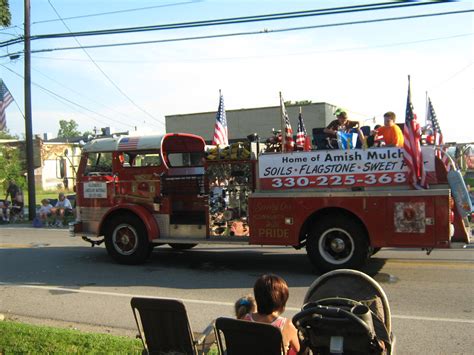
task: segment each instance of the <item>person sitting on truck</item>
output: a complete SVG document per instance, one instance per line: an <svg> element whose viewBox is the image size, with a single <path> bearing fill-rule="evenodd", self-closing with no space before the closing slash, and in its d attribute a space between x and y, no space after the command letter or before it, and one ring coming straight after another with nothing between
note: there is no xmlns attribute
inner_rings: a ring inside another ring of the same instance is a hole
<svg viewBox="0 0 474 355"><path fill-rule="evenodd" d="M51 210L52 215L56 216L56 220L54 226L59 227L63 225L65 215L72 214L72 210L73 210L71 202L66 198L63 192L60 192L58 196L58 200L56 204Z"/></svg>
<svg viewBox="0 0 474 355"><path fill-rule="evenodd" d="M377 132L377 136L384 142L386 147L398 147L402 148L404 143L404 137L402 132L399 126L395 123L396 119L396 116L394 112L389 111L384 114L384 126L378 128Z"/></svg>
<svg viewBox="0 0 474 355"><path fill-rule="evenodd" d="M360 126L359 122L349 120L347 115L347 111L339 107L334 114L338 119L331 121L327 127L323 131L327 136L329 143L330 147L337 148L338 146L337 139L337 135L338 131L341 131L347 133L354 128L358 128Z"/></svg>
<svg viewBox="0 0 474 355"><path fill-rule="evenodd" d="M257 305L257 312L247 313L243 318L243 320L270 324L280 329L283 337L283 341L287 354L297 354L300 348L297 331L291 320L281 316L284 311L289 295L289 290L286 281L279 276L272 274L267 274L259 277L256 281L254 287L254 294Z"/></svg>

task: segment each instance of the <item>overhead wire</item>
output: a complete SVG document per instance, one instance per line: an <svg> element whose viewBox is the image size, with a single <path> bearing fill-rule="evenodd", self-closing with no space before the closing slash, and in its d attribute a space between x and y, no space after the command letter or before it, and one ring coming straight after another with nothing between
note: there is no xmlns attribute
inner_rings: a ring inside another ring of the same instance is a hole
<svg viewBox="0 0 474 355"><path fill-rule="evenodd" d="M147 111L140 106L121 89L103 69L96 63L92 57L88 52L82 45L75 36L74 39L79 46L87 56L94 65L108 81L115 89L135 107L150 118L164 126L166 125L163 121L156 118ZM51 2L51 0L48 0L48 2L60 20L61 18L59 13ZM72 32L66 23L62 21L63 24L69 32Z"/></svg>
<svg viewBox="0 0 474 355"><path fill-rule="evenodd" d="M456 11L404 16L366 20L343 22L327 24L306 26L294 27L269 30L250 31L221 34L186 37L143 41L127 42L93 45L89 45L78 47L61 47L42 49L32 50L31 53L39 53L56 51L82 49L83 48L89 49L94 48L107 48L123 46L163 43L207 39L232 37L254 35L295 31L342 26L373 23L420 18L433 17L460 14L474 12L474 10L460 10ZM19 54L24 53L21 51L12 54ZM6 55L0 57L6 57Z"/></svg>
<svg viewBox="0 0 474 355"><path fill-rule="evenodd" d="M323 50L285 53L279 53L277 54L273 53L262 55L228 57L215 57L184 59L179 60L179 62L193 62L204 61L227 60L241 59L292 56L305 55L317 53L327 53L353 51L363 50L367 50L375 48L383 48L430 42L449 39L465 37L474 35L474 31L470 33L466 33L440 37L422 39L410 41L396 42L374 45L331 49ZM104 59L95 59L96 62L110 63L114 64L128 64L165 63L169 61L165 60L126 60ZM36 55L31 56L36 59L40 59L56 61L61 61L84 62L88 61L87 59L73 58L55 57ZM176 63L177 61L173 59L172 62Z"/></svg>
<svg viewBox="0 0 474 355"><path fill-rule="evenodd" d="M128 119L130 119L130 117L117 110L106 105L87 96L82 93L67 86L55 79L34 68L32 68L33 71L62 87L70 91L76 95L92 102L97 105L101 106L118 114ZM127 124L122 121L120 121L122 125L123 124Z"/></svg>
<svg viewBox="0 0 474 355"><path fill-rule="evenodd" d="M396 2L358 5L323 9L304 10L300 11L260 15L246 16L189 22L165 24L161 25L142 26L125 28L107 29L66 33L44 34L31 36L30 40L63 38L72 37L91 36L121 34L163 30L180 29L221 25L235 24L290 19L306 17L353 13L356 12L380 10L393 9L405 7L422 6L438 4L446 1L415 2L407 1L394 1ZM0 47L14 44L22 42L24 38L21 37L7 41L0 42Z"/></svg>
<svg viewBox="0 0 474 355"><path fill-rule="evenodd" d="M104 118L110 121L124 125L130 127L134 127L133 124L123 122L110 117L104 115L100 113L90 109L84 106L53 91L39 84L32 82L32 86L33 85L39 88L52 96L61 102L65 101L84 110ZM0 64L0 65L20 78L24 79L24 76L7 67L6 65ZM93 120L98 122L105 123L96 119L90 118Z"/></svg>
<svg viewBox="0 0 474 355"><path fill-rule="evenodd" d="M127 9L112 11L98 13L82 15L67 17L62 17L62 20L72 20L79 19L109 15L113 15L123 13L134 12L146 10L151 10L151 9L168 7L184 5L200 2L204 0L191 0L182 2L166 4L136 8ZM60 21L60 19L51 19L38 21L33 22L32 25L53 22Z"/></svg>

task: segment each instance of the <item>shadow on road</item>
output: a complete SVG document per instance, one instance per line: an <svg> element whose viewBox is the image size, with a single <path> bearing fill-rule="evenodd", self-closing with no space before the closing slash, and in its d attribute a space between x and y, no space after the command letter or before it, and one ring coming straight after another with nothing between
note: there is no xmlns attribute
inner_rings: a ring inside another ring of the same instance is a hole
<svg viewBox="0 0 474 355"><path fill-rule="evenodd" d="M184 251L178 251L165 246L155 248L148 262L144 264L134 266L120 265L111 260L103 247L49 247L45 245L37 245L36 247L0 249L0 258L2 265L0 272L0 281L10 283L49 285L59 285L76 288L95 285L105 287L150 286L186 289L211 289L251 287L255 278L264 273L277 273L286 279L290 287L307 287L321 274L311 264L304 251L295 253L292 249L279 247L258 249L249 247L235 248L222 247L200 248ZM385 264L385 259L373 259L362 270L373 277Z"/></svg>

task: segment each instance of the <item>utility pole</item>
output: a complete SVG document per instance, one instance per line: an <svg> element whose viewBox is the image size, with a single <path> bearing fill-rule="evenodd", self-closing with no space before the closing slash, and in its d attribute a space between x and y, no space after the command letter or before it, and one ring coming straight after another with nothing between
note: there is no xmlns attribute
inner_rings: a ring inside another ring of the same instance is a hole
<svg viewBox="0 0 474 355"><path fill-rule="evenodd" d="M31 94L31 59L30 36L30 0L24 0L24 81L25 113L25 126L26 148L27 171L28 187L28 196L29 200L28 207L28 215L30 221L34 219L36 214L35 184L34 167L33 144L32 121Z"/></svg>

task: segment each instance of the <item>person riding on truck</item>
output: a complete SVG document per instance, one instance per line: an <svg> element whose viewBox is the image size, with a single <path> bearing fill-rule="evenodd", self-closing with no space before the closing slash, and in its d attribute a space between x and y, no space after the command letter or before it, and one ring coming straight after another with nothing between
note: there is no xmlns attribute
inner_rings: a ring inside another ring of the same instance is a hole
<svg viewBox="0 0 474 355"><path fill-rule="evenodd" d="M329 145L334 148L338 148L337 137L337 132L342 131L348 133L351 129L360 127L359 121L353 121L348 119L347 111L339 107L334 114L337 118L337 119L330 122L328 126L324 129L324 133L326 134L329 141Z"/></svg>
<svg viewBox="0 0 474 355"><path fill-rule="evenodd" d="M389 111L384 114L384 126L377 129L377 134L378 138L384 142L385 146L392 147L398 147L403 148L404 141L404 137L402 132L399 126L395 123L396 119L396 116L394 112Z"/></svg>

